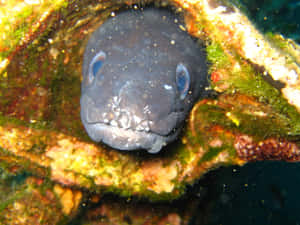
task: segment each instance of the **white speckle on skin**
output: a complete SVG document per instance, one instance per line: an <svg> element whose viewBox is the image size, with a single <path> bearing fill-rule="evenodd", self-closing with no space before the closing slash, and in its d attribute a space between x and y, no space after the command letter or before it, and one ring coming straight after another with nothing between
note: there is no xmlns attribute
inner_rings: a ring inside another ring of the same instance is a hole
<svg viewBox="0 0 300 225"><path fill-rule="evenodd" d="M120 120L118 120L121 127L126 129L130 128L131 119L130 119L129 115L125 114L127 113L122 113L122 114L119 119Z"/></svg>
<svg viewBox="0 0 300 225"><path fill-rule="evenodd" d="M148 83L150 86L151 87L155 87L155 85L153 81L148 81Z"/></svg>
<svg viewBox="0 0 300 225"><path fill-rule="evenodd" d="M172 90L172 86L167 84L164 84L164 88L167 90Z"/></svg>
<svg viewBox="0 0 300 225"><path fill-rule="evenodd" d="M141 126L143 127L143 130L148 131L150 130L148 121L146 120L145 120L141 122Z"/></svg>
<svg viewBox="0 0 300 225"><path fill-rule="evenodd" d="M143 110L143 113L146 114L151 114L150 108L149 105L146 105Z"/></svg>
<svg viewBox="0 0 300 225"><path fill-rule="evenodd" d="M120 115L120 109L118 108L116 108L116 111L114 113L115 117L119 117Z"/></svg>
<svg viewBox="0 0 300 225"><path fill-rule="evenodd" d="M137 131L143 131L144 130L143 127L142 128L139 124L135 129Z"/></svg>
<svg viewBox="0 0 300 225"><path fill-rule="evenodd" d="M111 105L112 110L116 111L120 111L117 109L119 108L119 104L121 100L121 99L117 97L119 96L113 96L112 101L112 107Z"/></svg>
<svg viewBox="0 0 300 225"><path fill-rule="evenodd" d="M110 123L111 126L113 126L117 127L118 125L117 121L113 120L111 120Z"/></svg>
<svg viewBox="0 0 300 225"><path fill-rule="evenodd" d="M143 120L141 118L135 115L133 115L134 122L137 124L138 124Z"/></svg>

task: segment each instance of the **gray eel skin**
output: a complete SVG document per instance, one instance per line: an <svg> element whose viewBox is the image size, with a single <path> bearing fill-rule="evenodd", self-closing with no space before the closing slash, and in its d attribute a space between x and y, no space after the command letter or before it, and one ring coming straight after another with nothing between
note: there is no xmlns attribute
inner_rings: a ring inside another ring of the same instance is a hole
<svg viewBox="0 0 300 225"><path fill-rule="evenodd" d="M145 149L151 153L157 153L168 143L176 139L185 119L194 103L204 92L207 81L206 57L204 49L200 46L184 31L180 27L180 20L169 10L154 8L146 8L142 10L130 10L120 13L104 22L91 36L85 49L83 67L82 93L80 102L81 106L81 119L90 138L96 142L102 142L116 149L125 150Z"/></svg>

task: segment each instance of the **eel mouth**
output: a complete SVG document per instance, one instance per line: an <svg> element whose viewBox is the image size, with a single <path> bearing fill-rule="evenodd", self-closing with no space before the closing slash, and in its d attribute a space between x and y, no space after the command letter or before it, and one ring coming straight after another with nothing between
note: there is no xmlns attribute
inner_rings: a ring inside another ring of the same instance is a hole
<svg viewBox="0 0 300 225"><path fill-rule="evenodd" d="M176 111L176 92L173 90L165 89L164 85L157 84L157 87L148 87L144 81L126 81L117 94L112 94L104 92L105 88L100 88L95 84L97 86L92 86L83 93L80 100L81 106L81 119L88 134L94 142L102 142L113 148L121 150L131 150L144 149L151 153L157 153L165 145L175 139L181 126L184 115L184 111Z"/></svg>
<svg viewBox="0 0 300 225"><path fill-rule="evenodd" d="M176 129L170 134L166 136L151 132L133 130L131 129L126 129L115 126L109 125L101 122L99 123L90 123L84 124L89 136L96 142L102 142L108 145L113 148L121 150L133 150L144 149L151 153L156 153L160 151L166 144L174 140L177 136L180 130L181 129Z"/></svg>

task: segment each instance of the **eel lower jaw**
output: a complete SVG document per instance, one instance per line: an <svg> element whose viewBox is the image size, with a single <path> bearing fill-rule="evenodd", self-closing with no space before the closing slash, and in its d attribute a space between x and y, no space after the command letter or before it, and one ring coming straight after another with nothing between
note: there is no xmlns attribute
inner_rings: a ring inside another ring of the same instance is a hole
<svg viewBox="0 0 300 225"><path fill-rule="evenodd" d="M108 145L113 148L121 150L133 150L144 149L151 153L157 153L168 143L174 140L177 136L180 129L178 129L170 134L166 136L151 132L131 130L109 125L102 123L85 123L84 125L86 130L88 134L94 141L98 142L102 142Z"/></svg>

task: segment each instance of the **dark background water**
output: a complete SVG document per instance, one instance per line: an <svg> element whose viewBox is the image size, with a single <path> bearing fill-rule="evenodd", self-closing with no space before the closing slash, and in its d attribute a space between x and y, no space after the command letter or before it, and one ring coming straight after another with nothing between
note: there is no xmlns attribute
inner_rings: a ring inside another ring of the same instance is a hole
<svg viewBox="0 0 300 225"><path fill-rule="evenodd" d="M291 38L295 40L299 43L300 41L300 0L239 0L245 6L245 10L252 21L256 24L258 28L264 32L280 33L287 37Z"/></svg>
<svg viewBox="0 0 300 225"><path fill-rule="evenodd" d="M270 162L257 162L248 164L243 167L233 167L221 168L208 174L198 185L203 187L206 191L198 194L206 195L198 206L198 213L191 222L191 224L220 225L293 225L300 224L300 163ZM270 32L275 33L279 33L300 43L300 0L241 0L240 2L245 6L241 8L246 13L259 30L265 33ZM207 217L203 219L204 211Z"/></svg>
<svg viewBox="0 0 300 225"><path fill-rule="evenodd" d="M220 225L218 224L227 225L274 225L293 225L300 224L300 196L299 192L300 188L300 164L296 163L290 164L282 162L260 162L248 164L243 167L235 167L221 168L209 174L206 179L211 182L208 186L201 182L203 186L207 189L206 195L211 196L207 199L213 204L208 204L209 208L206 212L207 217L204 223L200 216L207 201L203 201L199 206L199 213L191 224Z"/></svg>

